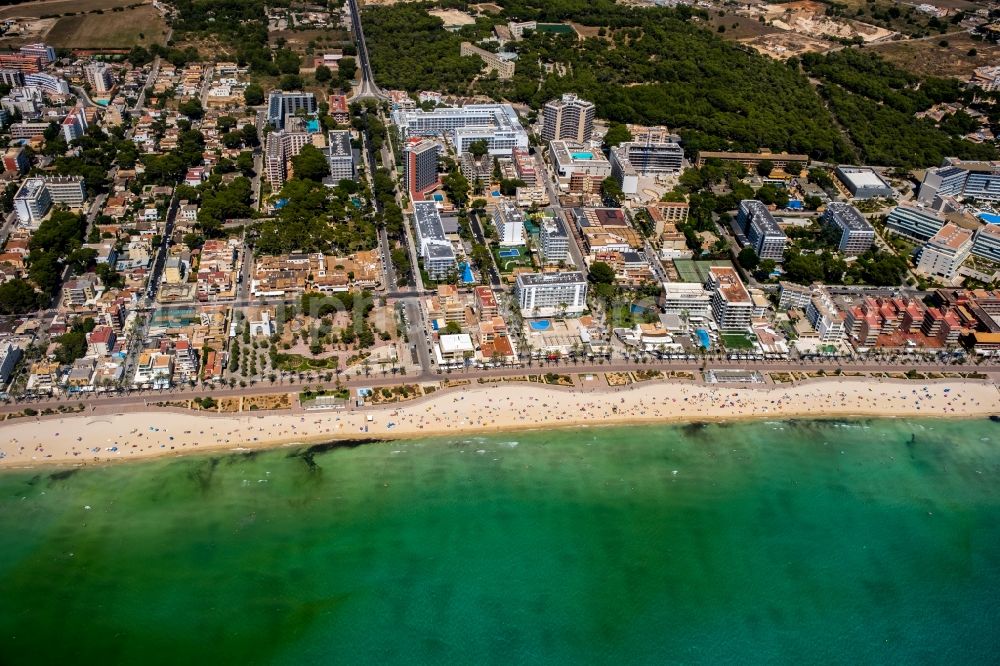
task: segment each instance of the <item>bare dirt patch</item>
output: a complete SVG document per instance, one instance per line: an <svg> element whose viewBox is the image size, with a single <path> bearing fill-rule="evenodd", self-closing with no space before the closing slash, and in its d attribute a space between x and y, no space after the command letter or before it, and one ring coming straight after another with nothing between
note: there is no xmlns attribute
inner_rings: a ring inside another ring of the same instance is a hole
<svg viewBox="0 0 1000 666"><path fill-rule="evenodd" d="M291 398L289 393L282 393L280 394L274 394L247 396L243 397L243 411L270 410L282 410L291 408Z"/></svg>
<svg viewBox="0 0 1000 666"><path fill-rule="evenodd" d="M149 4L119 12L81 15L61 18L46 36L46 42L55 47L78 48L129 48L136 45L148 46L154 43L164 43L167 27L160 13Z"/></svg>
<svg viewBox="0 0 1000 666"><path fill-rule="evenodd" d="M909 40L884 43L869 48L890 62L912 73L923 76L931 75L938 76L968 78L977 67L995 65L1000 59L1000 45L984 41L976 41L967 33L957 33L926 40ZM946 40L949 46L943 47L938 44L942 40ZM976 49L976 56L967 55L971 49Z"/></svg>
<svg viewBox="0 0 1000 666"><path fill-rule="evenodd" d="M708 22L709 29L724 39L729 40L739 40L750 39L773 33L781 32L779 29L761 22L756 18L728 13L721 17L717 12L710 14ZM719 31L720 26L724 28L723 32Z"/></svg>
<svg viewBox="0 0 1000 666"><path fill-rule="evenodd" d="M136 5L146 3L133 0L42 0L44 1L26 3L0 8L0 19L15 17L37 17L70 13L80 13Z"/></svg>

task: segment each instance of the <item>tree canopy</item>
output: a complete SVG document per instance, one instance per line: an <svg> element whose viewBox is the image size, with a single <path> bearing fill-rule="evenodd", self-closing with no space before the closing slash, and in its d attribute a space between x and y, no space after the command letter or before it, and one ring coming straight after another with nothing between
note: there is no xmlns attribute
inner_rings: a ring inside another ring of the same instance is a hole
<svg viewBox="0 0 1000 666"><path fill-rule="evenodd" d="M306 144L302 149L298 155L292 158L292 165L295 179L308 180L320 182L326 177L330 175L329 162L319 149L310 144Z"/></svg>

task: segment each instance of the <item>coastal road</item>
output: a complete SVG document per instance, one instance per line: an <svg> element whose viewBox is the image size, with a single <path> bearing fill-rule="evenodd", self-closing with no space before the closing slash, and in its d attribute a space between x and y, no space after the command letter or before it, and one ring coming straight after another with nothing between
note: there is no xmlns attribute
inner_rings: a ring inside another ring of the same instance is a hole
<svg viewBox="0 0 1000 666"><path fill-rule="evenodd" d="M425 372L419 375L386 374L374 369L369 376L342 374L339 385L350 387L373 387L447 380L473 380L480 378L495 378L552 373L571 375L649 370L688 371L699 377L703 364L694 362L659 362L641 363L617 361L603 364L585 363L537 364L527 367L464 371L460 370L449 373ZM190 399L210 395L216 399L300 391L305 386L336 389L338 382L304 381L283 381L273 384L263 382L247 387L218 387L178 388L162 391L133 391L128 394L82 395L60 399L25 400L0 406L0 413L18 412L27 407L40 411L83 402L94 407L115 407L125 411L141 411L147 404L161 401ZM731 361L708 361L706 367L710 369L738 369L755 370L766 373L825 371L832 378L838 378L834 373L839 369L848 372L878 372L903 373L912 369L919 372L980 373L990 382L1000 381L1000 366L945 365L934 363L920 363L893 365L874 363L859 363L855 364L787 361L749 365L745 362ZM429 362L425 340L422 336L422 321L414 298L406 303L408 324L418 339L410 338L410 344L417 344L418 355ZM742 385L748 388L773 388L773 384ZM735 384L725 383L716 386L732 388ZM920 380L914 380L914 387L920 386ZM846 375L839 378L853 379Z"/></svg>

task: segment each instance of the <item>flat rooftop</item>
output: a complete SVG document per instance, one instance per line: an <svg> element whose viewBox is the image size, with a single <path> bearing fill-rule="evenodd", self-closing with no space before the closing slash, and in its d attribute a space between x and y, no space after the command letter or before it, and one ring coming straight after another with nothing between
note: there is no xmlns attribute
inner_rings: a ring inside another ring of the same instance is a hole
<svg viewBox="0 0 1000 666"><path fill-rule="evenodd" d="M973 232L967 229L962 228L957 225L952 223L947 223L930 239L929 243L952 250L959 250L972 239Z"/></svg>
<svg viewBox="0 0 1000 666"><path fill-rule="evenodd" d="M874 232L873 228L859 211L853 206L849 204L838 202L833 202L827 205L827 213L836 220L837 224L842 228L846 228L852 231L869 231Z"/></svg>
<svg viewBox="0 0 1000 666"><path fill-rule="evenodd" d="M774 235L785 236L767 206L758 200L747 199L740 202L741 208L745 208L748 212L752 221L763 230L766 235Z"/></svg>
<svg viewBox="0 0 1000 666"><path fill-rule="evenodd" d="M582 272L576 271L568 272L536 273L522 273L517 276L517 282L525 286L545 286L566 285L582 283L586 283L586 278Z"/></svg>
<svg viewBox="0 0 1000 666"><path fill-rule="evenodd" d="M421 240L444 240L445 236L442 222L435 202L431 201L417 201L413 203L414 215L420 236Z"/></svg>
<svg viewBox="0 0 1000 666"><path fill-rule="evenodd" d="M843 165L837 168L849 182L857 188L891 188L890 184L876 172L872 169L867 167L858 167Z"/></svg>
<svg viewBox="0 0 1000 666"><path fill-rule="evenodd" d="M752 305L752 301L749 294L735 269L727 267L711 267L709 270L714 282L718 284L718 290L727 302L733 304L741 304Z"/></svg>

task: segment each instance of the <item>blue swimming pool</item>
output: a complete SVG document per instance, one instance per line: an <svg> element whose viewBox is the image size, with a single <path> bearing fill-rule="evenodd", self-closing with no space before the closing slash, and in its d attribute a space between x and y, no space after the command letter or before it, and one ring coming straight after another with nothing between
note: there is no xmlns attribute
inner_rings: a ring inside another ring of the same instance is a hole
<svg viewBox="0 0 1000 666"><path fill-rule="evenodd" d="M461 278L463 283L470 284L475 282L474 276L470 266L468 263L463 262L460 266L461 270Z"/></svg>
<svg viewBox="0 0 1000 666"><path fill-rule="evenodd" d="M520 253L518 249L514 248L498 250L498 255L503 258L510 258L519 257Z"/></svg>
<svg viewBox="0 0 1000 666"><path fill-rule="evenodd" d="M593 159L593 152L575 152L571 154L571 158L579 160L589 160Z"/></svg>
<svg viewBox="0 0 1000 666"><path fill-rule="evenodd" d="M501 192L499 190L495 190L491 192L491 195L494 197L499 197L501 196Z"/></svg>
<svg viewBox="0 0 1000 666"><path fill-rule="evenodd" d="M444 200L444 196L441 194L434 194L433 197L434 201L441 202L445 201Z"/></svg>
<svg viewBox="0 0 1000 666"><path fill-rule="evenodd" d="M695 331L699 341L700 345L705 349L709 349L711 345L711 341L708 332L704 329L699 328Z"/></svg>
<svg viewBox="0 0 1000 666"><path fill-rule="evenodd" d="M307 131L311 133L316 133L320 131L320 121L317 119L311 119L306 122Z"/></svg>
<svg viewBox="0 0 1000 666"><path fill-rule="evenodd" d="M979 213L978 217L988 224L1000 224L1000 215L987 213Z"/></svg>
<svg viewBox="0 0 1000 666"><path fill-rule="evenodd" d="M632 304L630 308L631 315L643 314L647 312L647 308L636 304Z"/></svg>
<svg viewBox="0 0 1000 666"><path fill-rule="evenodd" d="M551 324L549 320L542 319L540 320L535 320L530 322L529 326L532 330L539 331L543 331L551 329Z"/></svg>

